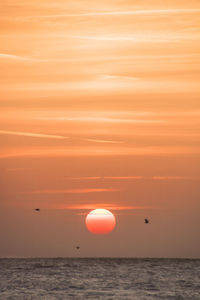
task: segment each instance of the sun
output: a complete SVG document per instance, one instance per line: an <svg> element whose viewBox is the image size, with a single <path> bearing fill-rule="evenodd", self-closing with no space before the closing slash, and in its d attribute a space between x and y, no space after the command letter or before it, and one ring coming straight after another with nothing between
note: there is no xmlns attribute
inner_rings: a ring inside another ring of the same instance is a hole
<svg viewBox="0 0 200 300"><path fill-rule="evenodd" d="M114 215L108 210L99 208L99 209L92 210L86 217L85 222L87 228L91 233L96 234L107 234L109 233L115 228L116 224L116 220Z"/></svg>

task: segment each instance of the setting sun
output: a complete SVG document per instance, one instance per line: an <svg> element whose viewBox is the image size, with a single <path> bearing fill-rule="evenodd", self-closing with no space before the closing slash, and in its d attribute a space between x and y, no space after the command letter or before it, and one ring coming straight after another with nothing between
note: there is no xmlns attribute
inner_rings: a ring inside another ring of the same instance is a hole
<svg viewBox="0 0 200 300"><path fill-rule="evenodd" d="M108 210L104 209L94 209L96 210L92 210L87 216L85 220L86 226L88 230L92 233L97 234L107 234L109 233L115 228L116 222L115 216Z"/></svg>

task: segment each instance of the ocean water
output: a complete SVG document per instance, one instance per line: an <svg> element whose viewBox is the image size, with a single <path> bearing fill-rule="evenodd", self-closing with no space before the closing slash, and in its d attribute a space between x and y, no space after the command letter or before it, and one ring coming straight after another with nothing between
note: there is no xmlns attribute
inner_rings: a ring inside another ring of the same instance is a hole
<svg viewBox="0 0 200 300"><path fill-rule="evenodd" d="M109 299L152 300L157 299L196 300L200 300L200 260L182 259L135 259L101 258L36 258L32 259L0 259L0 300L23 300L42 299L46 300L81 299L87 300L88 299Z"/></svg>

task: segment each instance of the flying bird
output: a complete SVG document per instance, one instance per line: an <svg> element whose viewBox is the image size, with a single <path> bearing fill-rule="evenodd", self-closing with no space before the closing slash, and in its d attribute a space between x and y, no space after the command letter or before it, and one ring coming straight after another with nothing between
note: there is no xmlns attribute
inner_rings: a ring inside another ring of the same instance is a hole
<svg viewBox="0 0 200 300"><path fill-rule="evenodd" d="M80 246L76 246L76 249L79 250L80 248Z"/></svg>
<svg viewBox="0 0 200 300"><path fill-rule="evenodd" d="M40 208L35 208L35 211L40 211Z"/></svg>
<svg viewBox="0 0 200 300"><path fill-rule="evenodd" d="M148 224L149 222L149 221L146 217L144 220L145 224Z"/></svg>

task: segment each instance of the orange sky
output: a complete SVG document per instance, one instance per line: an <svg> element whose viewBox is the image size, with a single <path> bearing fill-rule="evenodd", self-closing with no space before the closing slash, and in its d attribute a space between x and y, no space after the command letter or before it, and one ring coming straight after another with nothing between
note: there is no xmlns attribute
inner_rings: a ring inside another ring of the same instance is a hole
<svg viewBox="0 0 200 300"><path fill-rule="evenodd" d="M1 180L0 215L0 256L76 256L75 245L81 244L80 256L121 256L198 257L200 252L199 226L200 140L200 86L199 82L200 60L200 4L198 0L186 1L171 0L165 1L154 0L146 1L73 1L29 0L25 1L7 0L0 3L0 176ZM85 228L84 217L91 209L100 207L110 209L117 217L117 226L109 236L101 237L92 236ZM144 217L149 217L151 221L146 227L143 223ZM41 208L39 215L34 212L35 206Z"/></svg>

